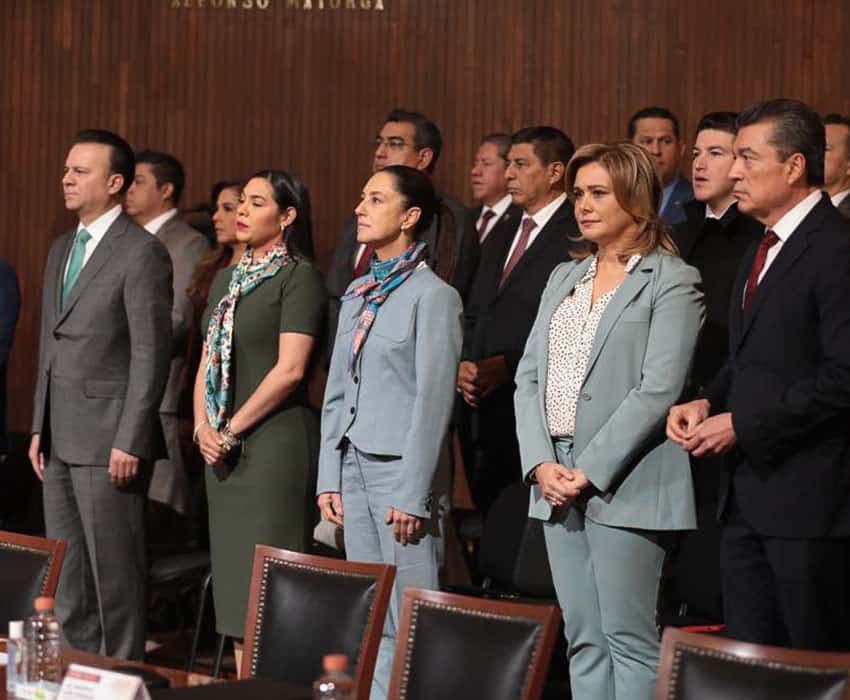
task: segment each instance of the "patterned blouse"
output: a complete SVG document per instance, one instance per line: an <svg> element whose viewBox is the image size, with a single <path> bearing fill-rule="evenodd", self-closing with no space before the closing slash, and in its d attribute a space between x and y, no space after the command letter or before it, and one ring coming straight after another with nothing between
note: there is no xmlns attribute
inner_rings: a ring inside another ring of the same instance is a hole
<svg viewBox="0 0 850 700"><path fill-rule="evenodd" d="M549 328L549 358L545 402L549 430L552 437L574 436L577 401L585 378L587 366L599 323L607 306L617 291L618 285L599 297L592 306L593 282L597 269L597 260L595 256L588 270L575 286L573 293L565 297L552 316ZM626 265L626 273L630 273L638 263L641 256L632 255Z"/></svg>

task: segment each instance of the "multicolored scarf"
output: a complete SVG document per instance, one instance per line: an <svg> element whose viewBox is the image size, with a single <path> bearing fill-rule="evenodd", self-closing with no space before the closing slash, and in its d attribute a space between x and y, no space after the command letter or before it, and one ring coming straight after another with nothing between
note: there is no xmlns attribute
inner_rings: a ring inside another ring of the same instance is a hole
<svg viewBox="0 0 850 700"><path fill-rule="evenodd" d="M206 335L207 359L205 370L205 409L208 422L217 431L225 424L231 379L231 357L235 308L240 298L253 290L264 280L273 276L291 260L285 243L281 240L265 256L255 262L253 249L248 247L232 273L227 294L220 300L211 314Z"/></svg>
<svg viewBox="0 0 850 700"><path fill-rule="evenodd" d="M380 307L392 291L399 287L415 270L424 256L427 245L425 241L412 243L402 255L386 261L372 260L370 273L362 283L344 295L342 301L364 296L365 305L359 316L354 332L349 355L348 369L353 374L357 359Z"/></svg>

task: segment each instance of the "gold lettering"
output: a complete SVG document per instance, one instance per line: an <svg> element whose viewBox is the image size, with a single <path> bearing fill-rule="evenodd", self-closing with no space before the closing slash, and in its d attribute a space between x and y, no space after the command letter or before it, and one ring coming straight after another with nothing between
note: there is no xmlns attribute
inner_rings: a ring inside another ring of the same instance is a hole
<svg viewBox="0 0 850 700"><path fill-rule="evenodd" d="M341 5L341 0L329 0L331 9L339 9Z"/></svg>
<svg viewBox="0 0 850 700"><path fill-rule="evenodd" d="M253 0L242 0L242 2L241 7L244 9L249 10L253 8Z"/></svg>
<svg viewBox="0 0 850 700"><path fill-rule="evenodd" d="M237 0L226 0L226 7L229 9L235 9L237 6Z"/></svg>
<svg viewBox="0 0 850 700"><path fill-rule="evenodd" d="M345 9L349 9L354 10L355 8L355 0L345 0Z"/></svg>
<svg viewBox="0 0 850 700"><path fill-rule="evenodd" d="M174 9L178 9L182 6L180 0L171 0L170 4L170 8Z"/></svg>
<svg viewBox="0 0 850 700"><path fill-rule="evenodd" d="M371 5L371 0L360 0L360 8L364 10L366 10L370 9Z"/></svg>
<svg viewBox="0 0 850 700"><path fill-rule="evenodd" d="M257 9L264 10L268 9L270 1L271 0L256 0L256 5Z"/></svg>
<svg viewBox="0 0 850 700"><path fill-rule="evenodd" d="M312 0L303 0L302 10L311 10L313 9L312 4Z"/></svg>
<svg viewBox="0 0 850 700"><path fill-rule="evenodd" d="M374 10L377 11L384 11L385 9L384 5L383 0L375 0Z"/></svg>
<svg viewBox="0 0 850 700"><path fill-rule="evenodd" d="M299 0L286 0L286 9L299 9Z"/></svg>
<svg viewBox="0 0 850 700"><path fill-rule="evenodd" d="M322 10L325 9L324 6L324 0L317 0L318 4L318 9Z"/></svg>
<svg viewBox="0 0 850 700"><path fill-rule="evenodd" d="M205 0L195 0L196 2L196 7L200 9L205 7Z"/></svg>

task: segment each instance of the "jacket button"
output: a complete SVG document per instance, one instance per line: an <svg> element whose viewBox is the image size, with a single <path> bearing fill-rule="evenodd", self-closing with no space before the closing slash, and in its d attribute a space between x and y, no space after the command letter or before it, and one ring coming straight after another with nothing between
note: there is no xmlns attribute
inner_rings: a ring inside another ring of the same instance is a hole
<svg viewBox="0 0 850 700"><path fill-rule="evenodd" d="M354 407L351 407L350 410L350 414L353 415L354 415L356 411Z"/></svg>
<svg viewBox="0 0 850 700"><path fill-rule="evenodd" d="M353 382L356 384L360 383L359 382L359 378L356 376L353 377Z"/></svg>
<svg viewBox="0 0 850 700"><path fill-rule="evenodd" d="M582 393L580 396L581 399L585 401L590 401L592 397L591 396L590 394L586 393Z"/></svg>

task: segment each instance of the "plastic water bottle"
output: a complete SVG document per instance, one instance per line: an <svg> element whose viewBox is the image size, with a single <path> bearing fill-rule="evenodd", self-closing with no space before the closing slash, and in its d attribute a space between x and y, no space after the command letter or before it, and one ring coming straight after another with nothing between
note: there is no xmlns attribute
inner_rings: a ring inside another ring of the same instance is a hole
<svg viewBox="0 0 850 700"><path fill-rule="evenodd" d="M314 700L352 700L354 696L354 681L347 672L348 666L348 657L344 654L330 654L323 657L324 674L313 683L313 694Z"/></svg>
<svg viewBox="0 0 850 700"><path fill-rule="evenodd" d="M26 682L21 673L23 655L23 621L10 621L7 645L7 661L6 690L8 698L15 698L16 683L20 681Z"/></svg>
<svg viewBox="0 0 850 700"><path fill-rule="evenodd" d="M34 600L35 614L28 620L25 632L27 672L27 684L29 688L37 687L48 697L57 695L62 681L61 632L60 622L53 612L54 599L50 597L39 597Z"/></svg>

